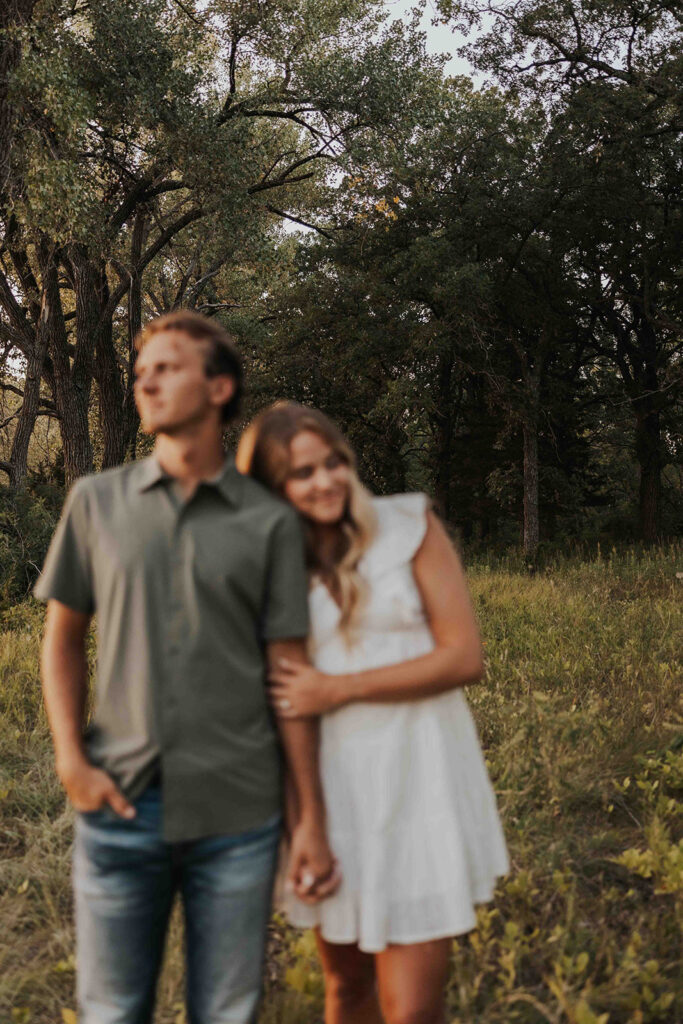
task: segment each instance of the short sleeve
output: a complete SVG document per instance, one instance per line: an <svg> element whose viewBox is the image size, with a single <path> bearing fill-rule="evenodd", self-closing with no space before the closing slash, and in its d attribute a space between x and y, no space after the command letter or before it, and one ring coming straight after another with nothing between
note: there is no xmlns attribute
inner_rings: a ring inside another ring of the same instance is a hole
<svg viewBox="0 0 683 1024"><path fill-rule="evenodd" d="M427 514L432 506L431 500L425 493L418 492L378 497L373 500L377 519L377 531L375 539L361 561L359 567L364 574L370 577L375 577L400 565L409 563L413 560L425 537L428 523Z"/></svg>
<svg viewBox="0 0 683 1024"><path fill-rule="evenodd" d="M282 516L274 530L270 545L267 588L262 631L265 640L307 637L309 628L308 607L308 584L304 552L303 530L298 515L290 508L284 507Z"/></svg>
<svg viewBox="0 0 683 1024"><path fill-rule="evenodd" d="M80 481L72 487L67 497L59 523L51 541L41 574L33 589L34 596L41 601L54 599L78 612L92 613L94 609L94 599L92 581L92 571L87 512L84 490Z"/></svg>

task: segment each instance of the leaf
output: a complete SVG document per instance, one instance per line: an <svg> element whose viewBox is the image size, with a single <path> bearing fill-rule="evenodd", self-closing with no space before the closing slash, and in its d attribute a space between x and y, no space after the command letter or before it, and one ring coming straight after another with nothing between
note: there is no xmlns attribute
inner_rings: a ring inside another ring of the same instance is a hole
<svg viewBox="0 0 683 1024"><path fill-rule="evenodd" d="M70 954L67 959L61 959L55 964L54 969L55 971L60 973L71 972L75 970L75 958L74 954Z"/></svg>
<svg viewBox="0 0 683 1024"><path fill-rule="evenodd" d="M581 999L576 1005L575 1010L575 1017L577 1024L607 1024L609 1018L609 1014L605 1013L598 1016L590 1007L585 1000Z"/></svg>
<svg viewBox="0 0 683 1024"><path fill-rule="evenodd" d="M584 951L577 955L576 962L576 969L578 973L583 973L586 969L589 963L589 954Z"/></svg>
<svg viewBox="0 0 683 1024"><path fill-rule="evenodd" d="M307 971L303 963L298 963L286 971L285 978L286 984L299 993L303 993L306 991Z"/></svg>
<svg viewBox="0 0 683 1024"><path fill-rule="evenodd" d="M317 958L317 947L315 935L312 929L308 929L302 933L296 944L295 949L297 956L304 958Z"/></svg>
<svg viewBox="0 0 683 1024"><path fill-rule="evenodd" d="M61 1008L61 1017L64 1024L78 1024L78 1020L76 1012L72 1009L68 1008Z"/></svg>

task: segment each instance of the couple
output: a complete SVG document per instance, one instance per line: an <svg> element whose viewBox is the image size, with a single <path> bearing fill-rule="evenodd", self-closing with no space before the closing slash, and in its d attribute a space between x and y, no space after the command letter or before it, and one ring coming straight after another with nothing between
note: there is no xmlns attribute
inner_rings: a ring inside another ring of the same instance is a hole
<svg viewBox="0 0 683 1024"><path fill-rule="evenodd" d="M356 477L353 453L335 426L317 411L285 402L264 411L242 436L235 461L223 453L222 428L236 415L242 388L241 361L230 339L215 322L181 309L146 325L138 340L135 395L144 431L157 435L153 456L77 482L71 490L34 593L48 604L42 659L43 690L55 747L57 772L77 813L74 866L79 1024L146 1024L150 1021L171 906L178 890L185 910L188 1018L191 1024L252 1024L257 1013L265 938L283 818L289 839L281 896L292 924L315 929L326 980L326 1024L441 1024L451 938L475 926L474 904L490 899L496 877L507 871L507 856L493 796L462 687L482 673L480 642L459 560L423 494L372 498ZM94 712L83 735L88 679L86 643L91 615L96 612L98 654ZM280 750L284 755L284 800L280 782Z"/></svg>

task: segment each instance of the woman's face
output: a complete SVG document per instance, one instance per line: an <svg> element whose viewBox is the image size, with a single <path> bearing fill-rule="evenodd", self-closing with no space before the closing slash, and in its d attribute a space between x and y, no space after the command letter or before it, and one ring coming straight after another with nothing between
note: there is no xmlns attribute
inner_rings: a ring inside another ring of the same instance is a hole
<svg viewBox="0 0 683 1024"><path fill-rule="evenodd" d="M306 429L295 436L290 445L290 471L284 486L284 496L303 515L313 522L321 524L334 524L343 517L350 488L350 467L320 435Z"/></svg>

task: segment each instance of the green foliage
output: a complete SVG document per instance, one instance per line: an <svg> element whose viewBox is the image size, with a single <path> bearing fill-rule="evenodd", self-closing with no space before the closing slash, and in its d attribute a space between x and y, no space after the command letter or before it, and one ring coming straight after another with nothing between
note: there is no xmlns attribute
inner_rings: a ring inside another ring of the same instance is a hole
<svg viewBox="0 0 683 1024"><path fill-rule="evenodd" d="M351 434L367 479L377 490L426 487L467 538L514 544L520 534L525 476L522 436L538 441L541 538L670 537L681 530L680 212L678 196L681 61L673 44L671 9L646 3L641 11L605 0L567 4L524 0L505 14L494 4L441 0L439 14L457 26L480 23L483 31L467 52L478 67L496 78L478 92L466 78L445 78L441 60L427 56L417 17L388 23L380 0L182 3L146 0L81 5L49 0L17 31L22 58L8 79L16 136L0 214L11 242L0 261L8 286L1 304L14 355L32 348L20 325L36 331L46 262L59 278L64 334L53 324L49 358L68 363L71 379L44 373L44 385L60 408L92 394L90 418L100 464L113 465L135 452L137 423L131 412L131 335L147 317L184 304L224 318L243 342L253 376L251 409L286 395L324 407ZM63 427L66 479L91 469L88 442ZM319 227L316 235L282 236L281 220ZM78 279L98 282L90 289L76 302ZM95 323L104 331L99 346L94 365ZM7 383L19 385L16 359ZM19 318L8 295L22 299ZM87 409L68 421L86 424Z"/></svg>
<svg viewBox="0 0 683 1024"><path fill-rule="evenodd" d="M420 128L380 160L369 156L359 173L348 173L332 197L336 226L331 239L303 242L291 278L274 294L268 310L276 319L264 347L263 390L320 405L353 434L368 481L382 490L427 481L443 512L466 532L514 543L521 511L524 476L522 432L538 441L541 527L547 539L567 533L588 538L674 535L680 530L680 290L676 286L680 258L679 155L671 142L680 111L673 84L643 84L637 73L594 75L586 54L577 53L568 84L555 83L551 103L544 88L475 91L465 79L450 80L429 94ZM639 27L638 45L660 77L680 72L663 37ZM565 18L561 5L527 5L519 30L534 35L534 18ZM502 18L500 32L486 35L480 45L480 67L506 36ZM586 39L596 29L585 7ZM596 25L615 12L595 9Z"/></svg>
<svg viewBox="0 0 683 1024"><path fill-rule="evenodd" d="M633 781L636 787L641 791L647 822L645 829L645 849L632 848L623 852L617 860L619 864L643 878L653 880L655 894L671 894L675 896L683 914L683 839L676 842L671 833L680 824L680 801L683 794L683 744L678 744L678 749L668 749L662 755L640 758L639 769ZM627 791L626 779L619 789L622 795Z"/></svg>
<svg viewBox="0 0 683 1024"><path fill-rule="evenodd" d="M0 488L0 612L26 597L38 575L59 515L63 494L59 489L50 485L38 485L33 489L26 489L14 494L6 488Z"/></svg>
<svg viewBox="0 0 683 1024"><path fill-rule="evenodd" d="M646 0L636 7L617 0L574 0L570 5L557 0L522 0L511 10L502 9L492 0L481 3L470 0L438 0L436 5L443 18L466 33L474 27L483 29L464 50L477 67L502 78L506 84L522 85L536 93L541 86L553 98L587 82L598 81L634 85L660 98L676 95L675 79L681 64L680 48L676 44L676 9L671 5Z"/></svg>
<svg viewBox="0 0 683 1024"><path fill-rule="evenodd" d="M537 211L527 238L535 248L542 238L561 256L561 277L573 287L577 301L569 312L581 337L576 364L590 351L592 368L608 368L620 378L621 402L610 388L601 396L606 406L600 421L611 421L617 406L630 407L634 434L632 449L638 461L640 530L644 538L651 541L662 532L661 481L666 463L680 467L680 263L681 215L679 199L680 151L674 140L680 132L683 62L677 40L678 14L670 5L647 2L636 6L605 0L571 2L522 0L509 10L493 2L478 3L467 0L438 0L441 15L460 29L476 25L482 30L465 51L479 70L494 74L514 102L522 102L525 112L541 103L550 127L538 151L544 173L529 194L529 209ZM585 369L576 382L585 387ZM559 311L557 300L545 303Z"/></svg>
<svg viewBox="0 0 683 1024"><path fill-rule="evenodd" d="M284 172L300 158L308 180L323 172L328 158L343 159L345 142L357 132L387 133L399 106L418 96L418 80L437 72L438 62L426 60L421 40L398 25L375 39L383 13L374 0L263 5L226 3L170 5L160 0L131 0L113 5L97 1L79 9L57 0L37 8L34 21L21 32L23 54L12 81L12 98L24 117L33 117L36 130L24 133L15 151L14 211L30 230L65 242L77 240L111 258L112 228L121 229L116 214L133 186L150 175L150 186L167 175L186 185L186 197L205 205L208 214L228 217L231 230L248 211L251 230L258 229L259 203L253 199L268 178L269 188L286 185L296 203L298 175ZM327 136L333 139L318 160L318 147ZM304 111L294 109L305 95Z"/></svg>

